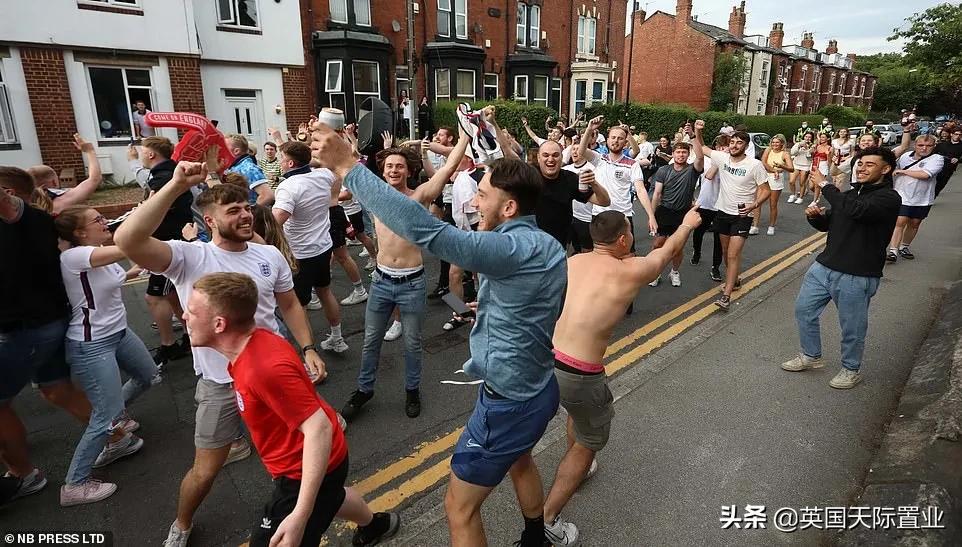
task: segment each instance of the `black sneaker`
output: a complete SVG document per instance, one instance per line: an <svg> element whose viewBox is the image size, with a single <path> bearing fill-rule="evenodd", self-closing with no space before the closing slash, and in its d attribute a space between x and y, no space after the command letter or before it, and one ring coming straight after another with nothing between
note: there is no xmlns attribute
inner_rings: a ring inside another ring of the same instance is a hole
<svg viewBox="0 0 962 547"><path fill-rule="evenodd" d="M898 255L905 259L913 260L915 258L914 254L910 251L908 247L903 247L898 250Z"/></svg>
<svg viewBox="0 0 962 547"><path fill-rule="evenodd" d="M162 345L157 348L152 355L154 361L159 367L171 361L175 361L191 354L191 348L189 339L185 333L181 340L170 345Z"/></svg>
<svg viewBox="0 0 962 547"><path fill-rule="evenodd" d="M731 298L727 295L722 295L713 303L723 311L729 311L731 303Z"/></svg>
<svg viewBox="0 0 962 547"><path fill-rule="evenodd" d="M742 285L741 278L736 278L736 281L734 285L734 290L740 290Z"/></svg>
<svg viewBox="0 0 962 547"><path fill-rule="evenodd" d="M421 411L421 404L419 390L406 390L406 404L405 408L406 414L409 418L415 418L419 416Z"/></svg>
<svg viewBox="0 0 962 547"><path fill-rule="evenodd" d="M438 285L432 292L427 295L427 299L436 299L440 298L449 292L449 288L445 286Z"/></svg>
<svg viewBox="0 0 962 547"><path fill-rule="evenodd" d="M689 262L693 265L698 265L700 261L700 252L695 252L692 256Z"/></svg>
<svg viewBox="0 0 962 547"><path fill-rule="evenodd" d="M341 410L341 414L344 419L349 422L359 413L364 404L365 404L374 396L373 392L367 393L356 389L352 394L349 400Z"/></svg>
<svg viewBox="0 0 962 547"><path fill-rule="evenodd" d="M709 274L711 279L716 282L722 282L723 278L721 273L719 267L713 266Z"/></svg>
<svg viewBox="0 0 962 547"><path fill-rule="evenodd" d="M513 547L531 547L535 546L544 547L551 547L554 545L543 533L537 537L527 535L523 531L521 538L513 543Z"/></svg>
<svg viewBox="0 0 962 547"><path fill-rule="evenodd" d="M396 534L400 525L400 516L396 513L391 513L379 512L374 514L373 520L366 526L358 528L353 537L352 541L352 545L356 547L377 545L380 541L390 538Z"/></svg>
<svg viewBox="0 0 962 547"><path fill-rule="evenodd" d="M895 251L891 250L887 251L886 260L889 263L896 263L898 259L898 256Z"/></svg>

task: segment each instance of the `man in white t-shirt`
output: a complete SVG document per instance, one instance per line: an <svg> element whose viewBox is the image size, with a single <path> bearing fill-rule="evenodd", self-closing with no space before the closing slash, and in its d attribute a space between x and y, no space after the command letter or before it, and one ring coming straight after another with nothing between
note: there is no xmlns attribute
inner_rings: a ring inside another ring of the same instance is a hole
<svg viewBox="0 0 962 547"><path fill-rule="evenodd" d="M572 211L572 236L571 241L573 249L577 253L589 252L593 250L593 241L591 237L589 228L593 217L593 209L594 205L590 202L582 202L572 199L571 203ZM589 161L581 154L580 147L574 144L571 148L571 164L564 166L563 169L570 171L580 176L583 171L594 171L596 164L601 159L596 157L594 162Z"/></svg>
<svg viewBox="0 0 962 547"><path fill-rule="evenodd" d="M154 128L146 123L145 115L151 111L148 110L144 101L139 100L135 102L135 109L132 113L133 122L134 136L137 139L148 137L155 136L156 132Z"/></svg>
<svg viewBox="0 0 962 547"><path fill-rule="evenodd" d="M283 228L292 253L298 261L298 272L293 277L294 290L301 305L305 306L311 301L311 292L315 291L323 306L323 310L331 329L330 335L320 345L322 349L341 353L349 349L341 333L340 307L331 289L331 262L333 251L333 243L330 231L331 223L330 213L331 189L335 182L333 173L326 169L311 169L310 148L305 143L290 141L281 145L279 154L282 167L285 171L283 180L276 190L272 212L274 217Z"/></svg>
<svg viewBox="0 0 962 547"><path fill-rule="evenodd" d="M315 349L307 317L294 292L291 270L286 260L276 248L248 242L253 238L253 217L246 189L230 184L221 184L204 191L196 201L212 234L212 243L172 241L160 241L151 236L176 198L182 193L203 182L206 174L205 165L182 161L175 170L172 180L134 211L118 229L114 237L116 244L131 261L150 271L161 273L170 279L182 301L187 303L195 280L209 273L232 272L247 273L257 282L260 297L255 318L257 326L277 332L275 309L279 308L286 323L302 350L308 372L322 379L326 376L325 365ZM209 491L221 467L250 455L250 445L245 440L237 441L240 433L240 422L226 357L208 348L192 348L195 370L200 377L196 388L195 458L193 466L181 483L176 521L170 527L166 546L185 546L190 533L194 514Z"/></svg>
<svg viewBox="0 0 962 547"><path fill-rule="evenodd" d="M729 311L732 292L741 285L739 280L741 253L752 223L752 217L748 214L770 197L767 172L760 161L746 154L751 138L746 132L736 131L729 137L729 149L727 153L712 149L704 144L702 133L705 125L704 120L696 120L695 125L695 146L701 146L704 153L718 169L720 181L718 198L716 202L717 213L712 227L719 235L726 262L726 279L722 294L714 304L724 311Z"/></svg>
<svg viewBox="0 0 962 547"><path fill-rule="evenodd" d="M937 142L935 136L930 134L919 135L914 142L914 150L909 151L911 135L914 130L914 125L904 130L901 145L892 150L898 158L897 167L893 172L894 188L900 195L902 199L899 214L886 257L887 262L894 263L900 257L911 260L916 256L908 249L917 234L922 222L928 215L935 198L936 180L938 175L944 167L944 156L933 153Z"/></svg>

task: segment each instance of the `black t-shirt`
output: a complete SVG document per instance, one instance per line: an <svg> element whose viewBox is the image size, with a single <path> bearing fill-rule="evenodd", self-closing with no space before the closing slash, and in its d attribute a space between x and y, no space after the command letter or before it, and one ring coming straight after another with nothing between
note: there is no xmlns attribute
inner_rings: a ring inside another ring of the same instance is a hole
<svg viewBox="0 0 962 547"><path fill-rule="evenodd" d="M956 168L958 164L952 164L950 160L954 158L958 159L962 158L962 142L957 143L953 143L950 141L940 141L936 146L934 153L942 155L945 159L943 170L943 172L948 171L950 175Z"/></svg>
<svg viewBox="0 0 962 547"><path fill-rule="evenodd" d="M45 212L25 204L21 218L16 222L8 224L0 219L0 254L3 258L0 265L0 328L15 328L22 325L38 325L68 317L69 305L61 275L57 233L51 216Z"/></svg>
<svg viewBox="0 0 962 547"><path fill-rule="evenodd" d="M663 185L660 202L660 206L676 211L685 211L691 208L695 190L701 173L691 164L687 165L680 171L676 171L673 165L669 164L660 168L651 179L653 183L662 183Z"/></svg>
<svg viewBox="0 0 962 547"><path fill-rule="evenodd" d="M191 208L193 201L193 194L187 189L173 203L159 226L152 236L163 241L182 239L182 230L184 225L193 221ZM148 182L149 188L156 193L172 179L176 164L173 160L166 160L156 165L150 170L151 176Z"/></svg>
<svg viewBox="0 0 962 547"><path fill-rule="evenodd" d="M565 247L570 243L572 217L571 201L576 200L583 203L588 201L592 194L592 190L584 193L578 190L579 180L578 175L570 171L562 169L556 179L547 179L542 176L543 188L536 211L536 218L539 228L551 235Z"/></svg>

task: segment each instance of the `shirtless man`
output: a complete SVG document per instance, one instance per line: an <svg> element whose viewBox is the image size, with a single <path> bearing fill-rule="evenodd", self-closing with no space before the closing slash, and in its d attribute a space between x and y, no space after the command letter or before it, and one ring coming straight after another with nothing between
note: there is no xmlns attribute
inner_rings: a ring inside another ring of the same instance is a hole
<svg viewBox="0 0 962 547"><path fill-rule="evenodd" d="M423 261L420 248L398 236L375 218L378 251L367 303L365 319L365 332L358 386L342 409L340 414L350 422L373 396L381 347L393 309L399 307L405 347L404 354L405 365L406 415L412 418L419 416L421 409L419 389L422 363L421 330L426 298ZM440 194L464 156L469 140L462 132L457 145L449 155L446 162L427 183L414 190L408 188L407 181L420 167L416 153L396 148L381 151L378 155L378 163L384 178L395 190L427 208Z"/></svg>
<svg viewBox="0 0 962 547"><path fill-rule="evenodd" d="M555 374L559 385L561 405L568 411L567 426L568 448L560 463L544 507L545 537L555 545L575 545L578 541L577 528L560 518L560 512L583 481L597 470L595 454L607 444L613 412L613 399L602 362L613 330L640 289L658 276L671 259L682 250L691 232L701 224L701 217L696 208L690 208L677 228L661 247L654 249L645 257L633 257L631 251L633 236L628 219L622 212L606 211L595 216L590 225L593 251L570 256L567 261L568 273L565 303L554 333Z"/></svg>

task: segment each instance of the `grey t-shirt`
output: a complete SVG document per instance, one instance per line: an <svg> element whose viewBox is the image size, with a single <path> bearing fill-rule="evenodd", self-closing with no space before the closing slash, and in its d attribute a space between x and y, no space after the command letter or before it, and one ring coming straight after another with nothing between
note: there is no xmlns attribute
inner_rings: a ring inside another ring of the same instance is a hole
<svg viewBox="0 0 962 547"><path fill-rule="evenodd" d="M692 205L694 194L700 173L690 164L680 171L675 170L672 163L659 168L653 178L654 183L663 183L660 205L671 210L688 210Z"/></svg>

